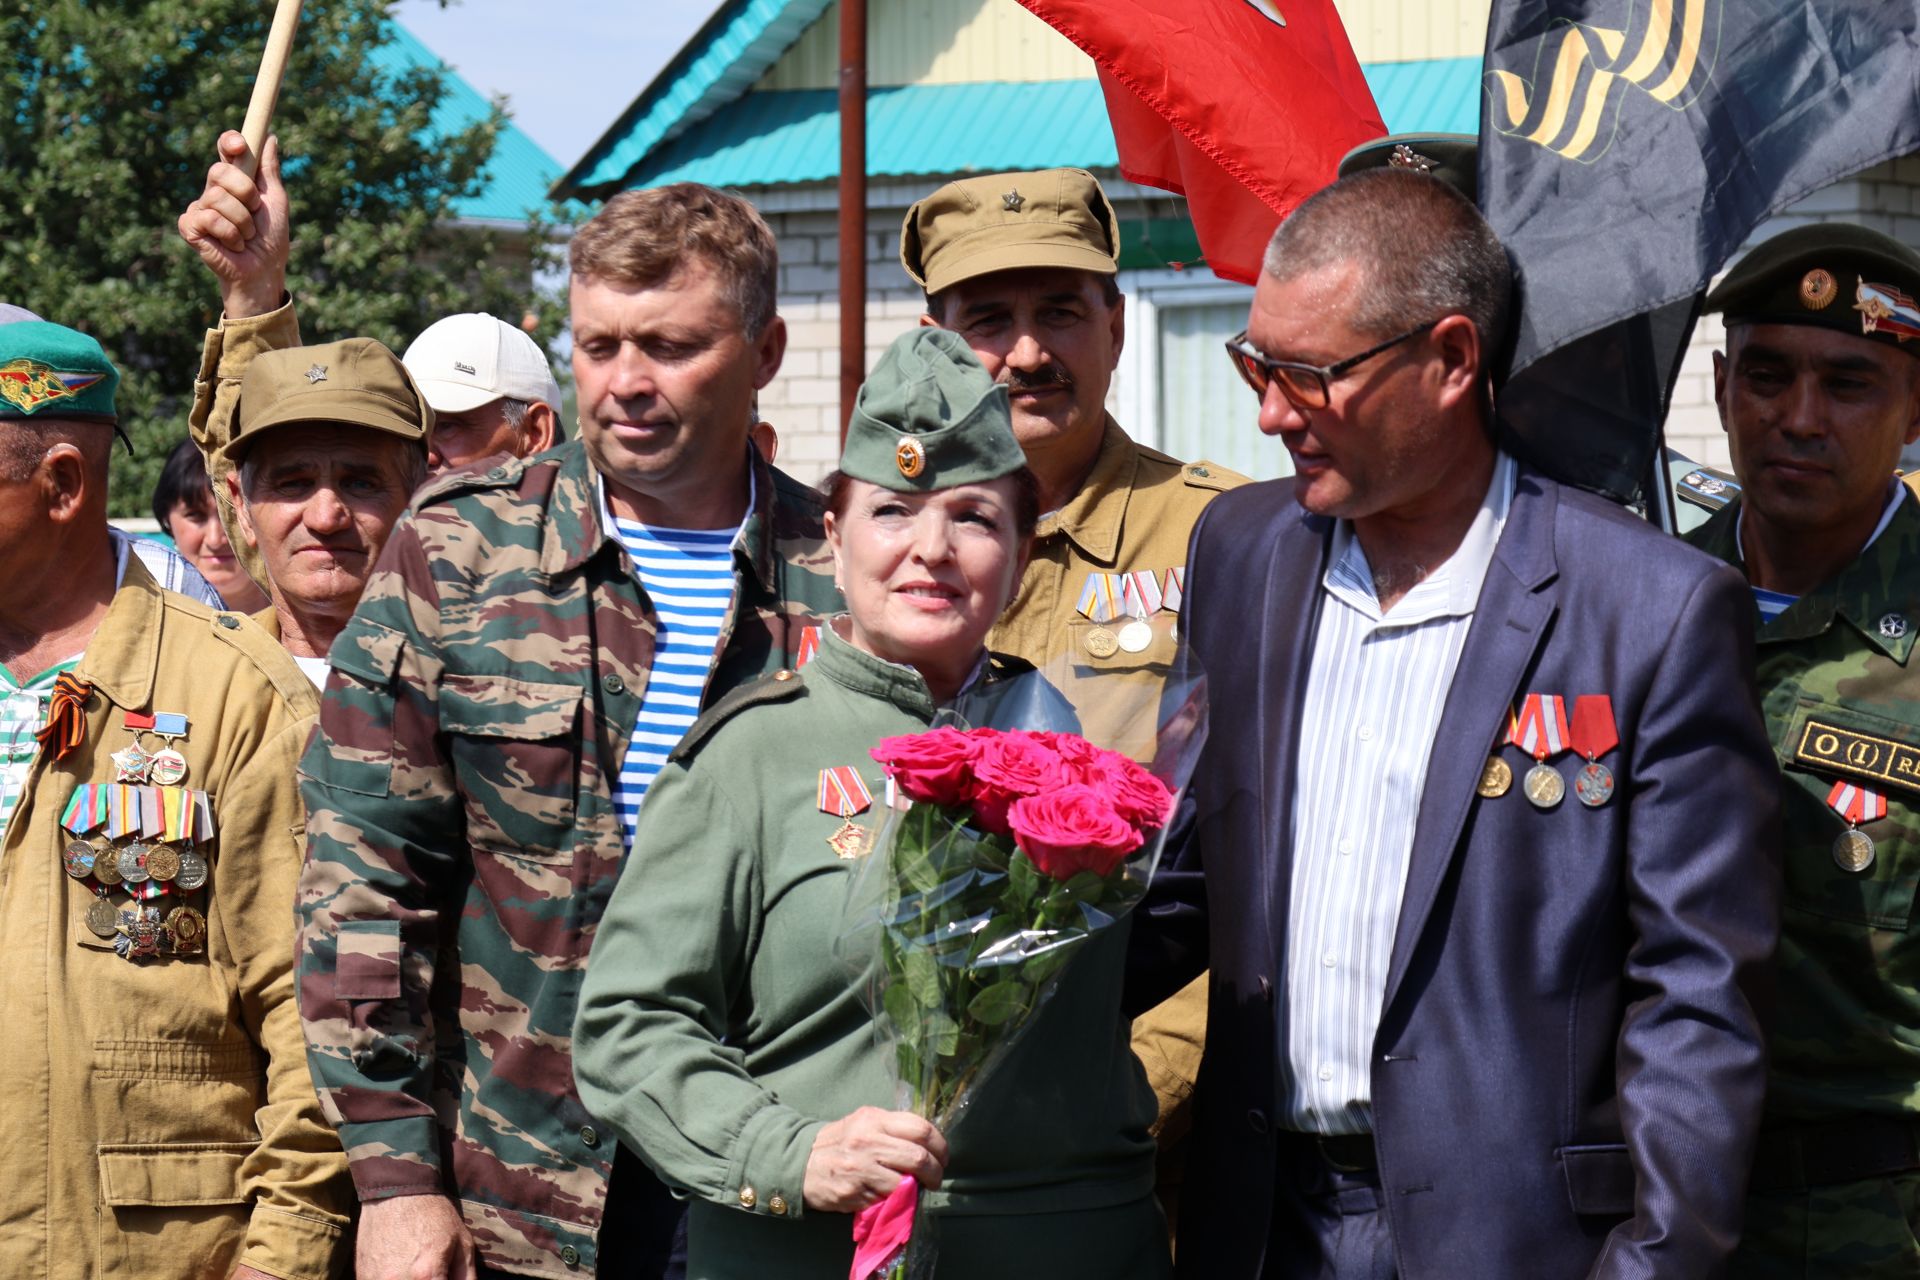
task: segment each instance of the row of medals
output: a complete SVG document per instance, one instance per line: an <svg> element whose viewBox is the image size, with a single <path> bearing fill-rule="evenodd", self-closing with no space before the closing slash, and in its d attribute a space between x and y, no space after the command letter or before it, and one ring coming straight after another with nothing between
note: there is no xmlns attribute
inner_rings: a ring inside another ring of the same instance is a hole
<svg viewBox="0 0 1920 1280"><path fill-rule="evenodd" d="M1567 788L1566 780L1557 768L1542 760L1529 769L1522 779L1522 790L1528 801L1541 810L1552 810L1563 801ZM1611 769L1596 760L1590 760L1576 773L1573 788L1577 799L1587 807L1597 808L1606 804L1614 794L1616 784ZM1506 794L1513 784L1513 772L1507 762L1497 754L1489 757L1477 787L1477 793L1483 798L1497 798Z"/></svg>
<svg viewBox="0 0 1920 1280"><path fill-rule="evenodd" d="M211 871L204 855L183 845L132 840L117 846L98 838L72 840L64 850L63 863L67 874L78 881L92 881L95 896L85 915L85 925L95 936L114 942L116 952L129 959L166 955L196 955L204 951L207 927L204 915L192 906L134 900L117 908L109 896L116 887L154 882L166 893L190 894L206 886Z"/></svg>
<svg viewBox="0 0 1920 1280"><path fill-rule="evenodd" d="M1115 630L1104 626L1095 626L1086 633L1085 643L1089 653L1098 658L1107 658L1119 651L1138 654L1152 646L1153 632L1150 622L1141 618L1136 618Z"/></svg>

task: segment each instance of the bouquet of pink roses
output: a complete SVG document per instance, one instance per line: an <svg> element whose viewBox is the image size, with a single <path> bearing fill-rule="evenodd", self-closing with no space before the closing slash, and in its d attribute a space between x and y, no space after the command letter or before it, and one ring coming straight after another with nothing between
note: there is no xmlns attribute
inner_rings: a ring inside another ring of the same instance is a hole
<svg viewBox="0 0 1920 1280"><path fill-rule="evenodd" d="M891 813L868 871L878 879L879 956L873 998L912 1109L945 1130L959 1118L977 1081L997 1062L1047 998L1064 966L1096 933L1118 921L1143 895L1175 802L1175 788L1129 758L1069 733L939 728L883 741L872 753L909 806ZM913 1230L916 1183L906 1178L893 1194L856 1218L854 1280L921 1274L931 1252Z"/></svg>

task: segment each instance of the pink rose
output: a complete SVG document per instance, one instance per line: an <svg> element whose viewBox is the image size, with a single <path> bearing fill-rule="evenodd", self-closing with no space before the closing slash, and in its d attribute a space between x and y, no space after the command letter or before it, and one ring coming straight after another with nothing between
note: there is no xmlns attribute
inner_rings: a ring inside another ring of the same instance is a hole
<svg viewBox="0 0 1920 1280"><path fill-rule="evenodd" d="M1051 748L1065 764L1072 768L1077 776L1090 766L1098 762L1103 754L1102 750L1077 734L1054 732L1035 732L1030 736Z"/></svg>
<svg viewBox="0 0 1920 1280"><path fill-rule="evenodd" d="M995 735L980 743L972 765L974 782L968 797L979 828L997 834L1010 834L1006 816L1013 802L1068 784L1072 779L1054 750L1031 733L1017 731Z"/></svg>
<svg viewBox="0 0 1920 1280"><path fill-rule="evenodd" d="M912 800L950 807L967 802L977 745L975 737L949 726L920 733L886 738L869 754Z"/></svg>
<svg viewBox="0 0 1920 1280"><path fill-rule="evenodd" d="M1016 843L1044 874L1062 882L1085 870L1106 877L1143 842L1141 834L1094 787L1072 784L1014 801L1007 818Z"/></svg>
<svg viewBox="0 0 1920 1280"><path fill-rule="evenodd" d="M1163 783L1138 763L1117 752L1101 751L1099 761L1091 770L1085 781L1103 794L1123 818L1145 833L1158 830L1171 818L1174 796Z"/></svg>

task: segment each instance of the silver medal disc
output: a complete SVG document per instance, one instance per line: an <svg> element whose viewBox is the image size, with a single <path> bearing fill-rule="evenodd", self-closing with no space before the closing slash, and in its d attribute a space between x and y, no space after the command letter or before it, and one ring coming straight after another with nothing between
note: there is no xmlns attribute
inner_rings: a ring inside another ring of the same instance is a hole
<svg viewBox="0 0 1920 1280"><path fill-rule="evenodd" d="M1590 761L1576 774L1574 785L1575 796L1586 806L1595 808L1605 805L1615 792L1615 780L1609 768L1596 761Z"/></svg>
<svg viewBox="0 0 1920 1280"><path fill-rule="evenodd" d="M1120 648L1129 653L1142 653L1151 645L1153 638L1152 626L1144 619L1135 619L1119 629L1117 637Z"/></svg>
<svg viewBox="0 0 1920 1280"><path fill-rule="evenodd" d="M146 857L150 847L140 841L121 847L117 855L117 866L122 880L130 884L137 884L145 882L151 878L146 866Z"/></svg>
<svg viewBox="0 0 1920 1280"><path fill-rule="evenodd" d="M207 883L209 872L209 866L205 857L194 849L184 848L179 852L180 868L174 879L175 886L182 891L191 892L199 889Z"/></svg>
<svg viewBox="0 0 1920 1280"><path fill-rule="evenodd" d="M1851 873L1858 873L1866 870L1873 864L1876 854L1874 841L1865 833L1857 828L1850 828L1840 833L1832 847L1833 860L1841 870Z"/></svg>
<svg viewBox="0 0 1920 1280"><path fill-rule="evenodd" d="M1564 798L1566 787L1564 778L1557 770L1543 761L1530 768L1523 779L1523 788L1528 800L1538 808L1548 810L1558 806Z"/></svg>

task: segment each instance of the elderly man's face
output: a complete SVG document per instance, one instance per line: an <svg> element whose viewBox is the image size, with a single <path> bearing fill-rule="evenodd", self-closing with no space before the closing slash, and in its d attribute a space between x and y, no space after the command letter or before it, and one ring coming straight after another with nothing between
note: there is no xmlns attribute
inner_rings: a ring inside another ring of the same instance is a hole
<svg viewBox="0 0 1920 1280"><path fill-rule="evenodd" d="M1311 513L1348 519L1416 510L1444 475L1440 464L1459 445L1442 416L1441 363L1429 333L1387 349L1330 383L1327 407L1303 410L1293 405L1273 380L1260 403L1259 426L1263 433L1279 436L1292 458L1296 499ZM1324 366L1339 363L1379 343L1383 336L1359 331L1349 323L1362 279L1361 264L1344 260L1282 282L1263 272L1249 316L1248 343L1272 359Z"/></svg>
<svg viewBox="0 0 1920 1280"><path fill-rule="evenodd" d="M1103 429L1106 397L1124 342L1124 298L1108 305L1102 278L1093 272L1058 268L1034 268L996 272L962 281L945 290L938 299L942 314L928 319L961 334L992 377L1008 387L1014 431L1023 448L1031 451L1064 440L1078 440Z"/></svg>
<svg viewBox="0 0 1920 1280"><path fill-rule="evenodd" d="M418 447L389 433L365 428L300 423L265 432L248 454L240 524L245 537L265 558L274 603L320 617L345 617L355 608L384 543L410 499L408 454Z"/></svg>

